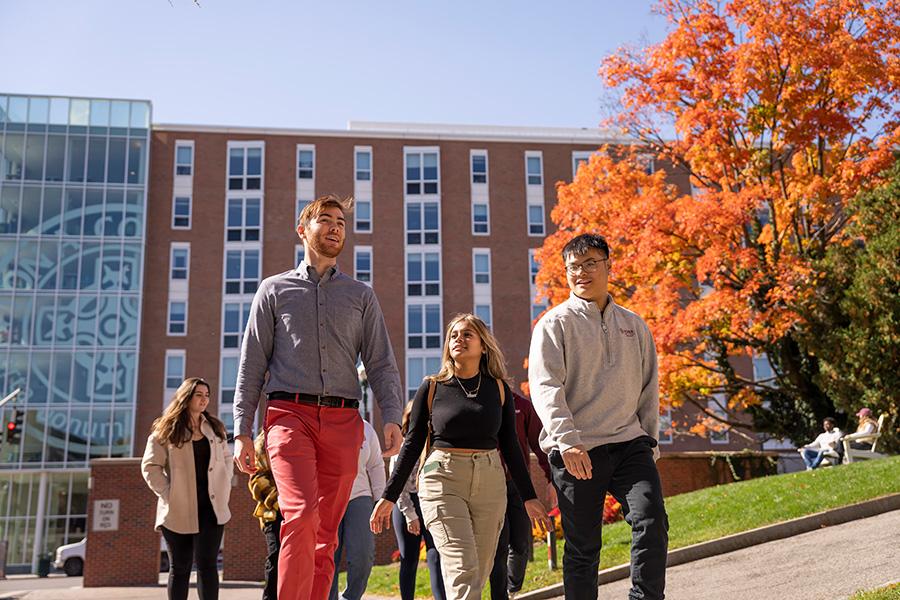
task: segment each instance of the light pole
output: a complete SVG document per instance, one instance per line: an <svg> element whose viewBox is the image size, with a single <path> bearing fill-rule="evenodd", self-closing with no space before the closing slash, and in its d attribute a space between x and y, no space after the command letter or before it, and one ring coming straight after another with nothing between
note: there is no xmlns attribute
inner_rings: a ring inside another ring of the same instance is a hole
<svg viewBox="0 0 900 600"><path fill-rule="evenodd" d="M369 411L368 396L368 384L367 377L364 365L360 363L357 369L358 375L358 379L362 392L362 396L363 418L367 421L371 422Z"/></svg>

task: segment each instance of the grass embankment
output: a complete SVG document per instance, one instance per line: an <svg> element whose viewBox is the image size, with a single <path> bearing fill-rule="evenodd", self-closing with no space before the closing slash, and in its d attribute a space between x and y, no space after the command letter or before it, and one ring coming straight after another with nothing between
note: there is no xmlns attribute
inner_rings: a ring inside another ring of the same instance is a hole
<svg viewBox="0 0 900 600"><path fill-rule="evenodd" d="M896 600L900 599L900 583L874 590L859 592L853 595L849 600Z"/></svg>
<svg viewBox="0 0 900 600"><path fill-rule="evenodd" d="M708 488L667 498L666 504L670 525L669 550L679 548L830 509L856 503L900 491L900 456L870 461L791 474L772 476ZM601 569L629 562L631 531L624 522L604 526ZM546 544L535 544L535 561L529 564L523 592L561 582L562 546L561 540L558 544L559 568L552 571L547 566ZM398 596L398 565L393 564L374 567L366 593L381 596ZM416 597L431 597L427 566L424 562L418 567ZM895 596L874 596L872 598L891 598ZM341 584L343 590L344 577L342 573Z"/></svg>

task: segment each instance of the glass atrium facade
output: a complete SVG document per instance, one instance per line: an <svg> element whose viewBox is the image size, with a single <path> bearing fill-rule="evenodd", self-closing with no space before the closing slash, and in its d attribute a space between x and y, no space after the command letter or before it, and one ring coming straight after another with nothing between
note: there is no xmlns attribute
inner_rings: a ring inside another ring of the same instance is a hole
<svg viewBox="0 0 900 600"><path fill-rule="evenodd" d="M17 443L0 442L0 538L9 542L7 563L13 571L34 565L38 554L84 538L87 507L88 462L94 458L130 456L133 439L140 315L151 105L147 101L0 95L0 398L18 387L21 395L0 410L6 424L15 407L24 412L24 427Z"/></svg>

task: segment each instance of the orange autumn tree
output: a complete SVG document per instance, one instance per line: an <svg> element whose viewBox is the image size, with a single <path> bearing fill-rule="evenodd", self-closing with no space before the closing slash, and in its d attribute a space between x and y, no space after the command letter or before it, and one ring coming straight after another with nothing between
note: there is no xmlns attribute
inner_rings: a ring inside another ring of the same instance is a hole
<svg viewBox="0 0 900 600"><path fill-rule="evenodd" d="M663 0L657 8L670 22L670 32L661 43L639 50L624 49L605 59L599 75L620 95L621 110L613 120L635 144L602 149L581 167L571 185L558 184L558 204L550 215L558 227L536 255L541 264L536 281L552 305L568 297L560 251L567 240L581 232L600 232L612 245L611 294L648 321L660 352L660 383L664 406L694 405L703 417L691 427L701 432L711 427L804 440L835 407L817 383L818 364L814 353L798 342L809 304L819 301L823 279L814 267L830 245L849 243L847 202L860 192L879 185L900 137L900 3L893 1L734 0L730 2ZM758 376L738 367L740 357L768 360L772 375ZM643 153L650 152L669 168L648 174ZM692 185L676 188L671 182L678 173Z"/></svg>

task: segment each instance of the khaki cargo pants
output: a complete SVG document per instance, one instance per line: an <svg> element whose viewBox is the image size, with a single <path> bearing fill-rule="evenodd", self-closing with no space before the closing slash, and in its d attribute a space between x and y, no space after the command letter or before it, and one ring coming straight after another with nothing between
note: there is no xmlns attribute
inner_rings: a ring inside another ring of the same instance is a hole
<svg viewBox="0 0 900 600"><path fill-rule="evenodd" d="M419 484L419 497L425 526L433 537L440 559L447 600L479 600L492 568L506 509L506 484L504 471L497 450L472 453L453 453L435 448L427 459L420 475Z"/></svg>

